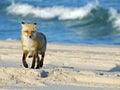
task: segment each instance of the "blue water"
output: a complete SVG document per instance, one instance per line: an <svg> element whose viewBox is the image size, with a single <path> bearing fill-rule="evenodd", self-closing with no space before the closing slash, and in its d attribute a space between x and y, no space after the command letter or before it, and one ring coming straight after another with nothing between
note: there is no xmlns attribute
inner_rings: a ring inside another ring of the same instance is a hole
<svg viewBox="0 0 120 90"><path fill-rule="evenodd" d="M23 21L28 23L32 23L36 22L37 24L37 29L39 32L43 32L46 36L48 40L48 42L55 43L63 43L82 44L80 43L87 44L101 44L116 45L120 45L120 0L2 0L4 1L0 1L0 40L8 40L6 39L20 40L21 26L21 22Z"/></svg>

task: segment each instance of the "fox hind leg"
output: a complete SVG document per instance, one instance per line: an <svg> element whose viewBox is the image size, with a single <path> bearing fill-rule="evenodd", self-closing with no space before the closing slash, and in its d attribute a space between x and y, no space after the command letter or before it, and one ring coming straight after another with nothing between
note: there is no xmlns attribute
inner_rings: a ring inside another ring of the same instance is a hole
<svg viewBox="0 0 120 90"><path fill-rule="evenodd" d="M40 66L41 67L43 67L44 57L45 57L45 53L42 53L41 57Z"/></svg>
<svg viewBox="0 0 120 90"><path fill-rule="evenodd" d="M37 65L36 69L39 69L40 67L40 59L38 54L37 57Z"/></svg>

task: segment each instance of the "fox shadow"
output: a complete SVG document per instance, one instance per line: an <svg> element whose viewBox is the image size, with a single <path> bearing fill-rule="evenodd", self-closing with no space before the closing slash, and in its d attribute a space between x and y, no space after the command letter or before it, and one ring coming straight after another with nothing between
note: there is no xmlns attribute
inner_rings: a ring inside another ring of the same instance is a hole
<svg viewBox="0 0 120 90"><path fill-rule="evenodd" d="M44 78L48 77L49 72L42 70L44 71L40 71L42 72L40 73L42 78Z"/></svg>
<svg viewBox="0 0 120 90"><path fill-rule="evenodd" d="M120 65L116 65L116 66L112 68L109 70L107 71L110 72L120 72Z"/></svg>

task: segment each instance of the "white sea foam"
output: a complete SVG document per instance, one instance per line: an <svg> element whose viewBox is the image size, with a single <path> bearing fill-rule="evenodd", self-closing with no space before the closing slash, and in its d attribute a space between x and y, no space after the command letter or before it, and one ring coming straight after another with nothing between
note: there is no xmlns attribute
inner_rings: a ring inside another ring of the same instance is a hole
<svg viewBox="0 0 120 90"><path fill-rule="evenodd" d="M82 7L68 7L60 6L46 7L42 8L40 7L36 7L32 5L28 4L24 4L12 2L12 4L11 5L7 7L7 12L11 14L18 15L22 15L24 17L28 15L33 15L33 17L41 18L46 19L56 18L56 17L60 20L76 19L81 19L88 15L91 11L92 9L96 8L96 7L98 4L97 0L95 3L90 3Z"/></svg>
<svg viewBox="0 0 120 90"><path fill-rule="evenodd" d="M117 11L116 9L110 8L109 10L110 18L109 16L109 21L112 21L113 27L118 28L116 29L120 30L120 15Z"/></svg>

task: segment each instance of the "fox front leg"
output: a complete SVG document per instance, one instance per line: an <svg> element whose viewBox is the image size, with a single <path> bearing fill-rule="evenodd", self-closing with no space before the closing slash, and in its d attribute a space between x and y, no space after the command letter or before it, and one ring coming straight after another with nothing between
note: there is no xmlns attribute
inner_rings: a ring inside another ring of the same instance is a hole
<svg viewBox="0 0 120 90"><path fill-rule="evenodd" d="M33 58L32 64L31 68L34 69L36 60L36 55L34 55Z"/></svg>
<svg viewBox="0 0 120 90"><path fill-rule="evenodd" d="M24 50L22 59L23 65L25 68L28 68L28 65L26 61L26 56L27 58L28 53L29 52L25 51Z"/></svg>

